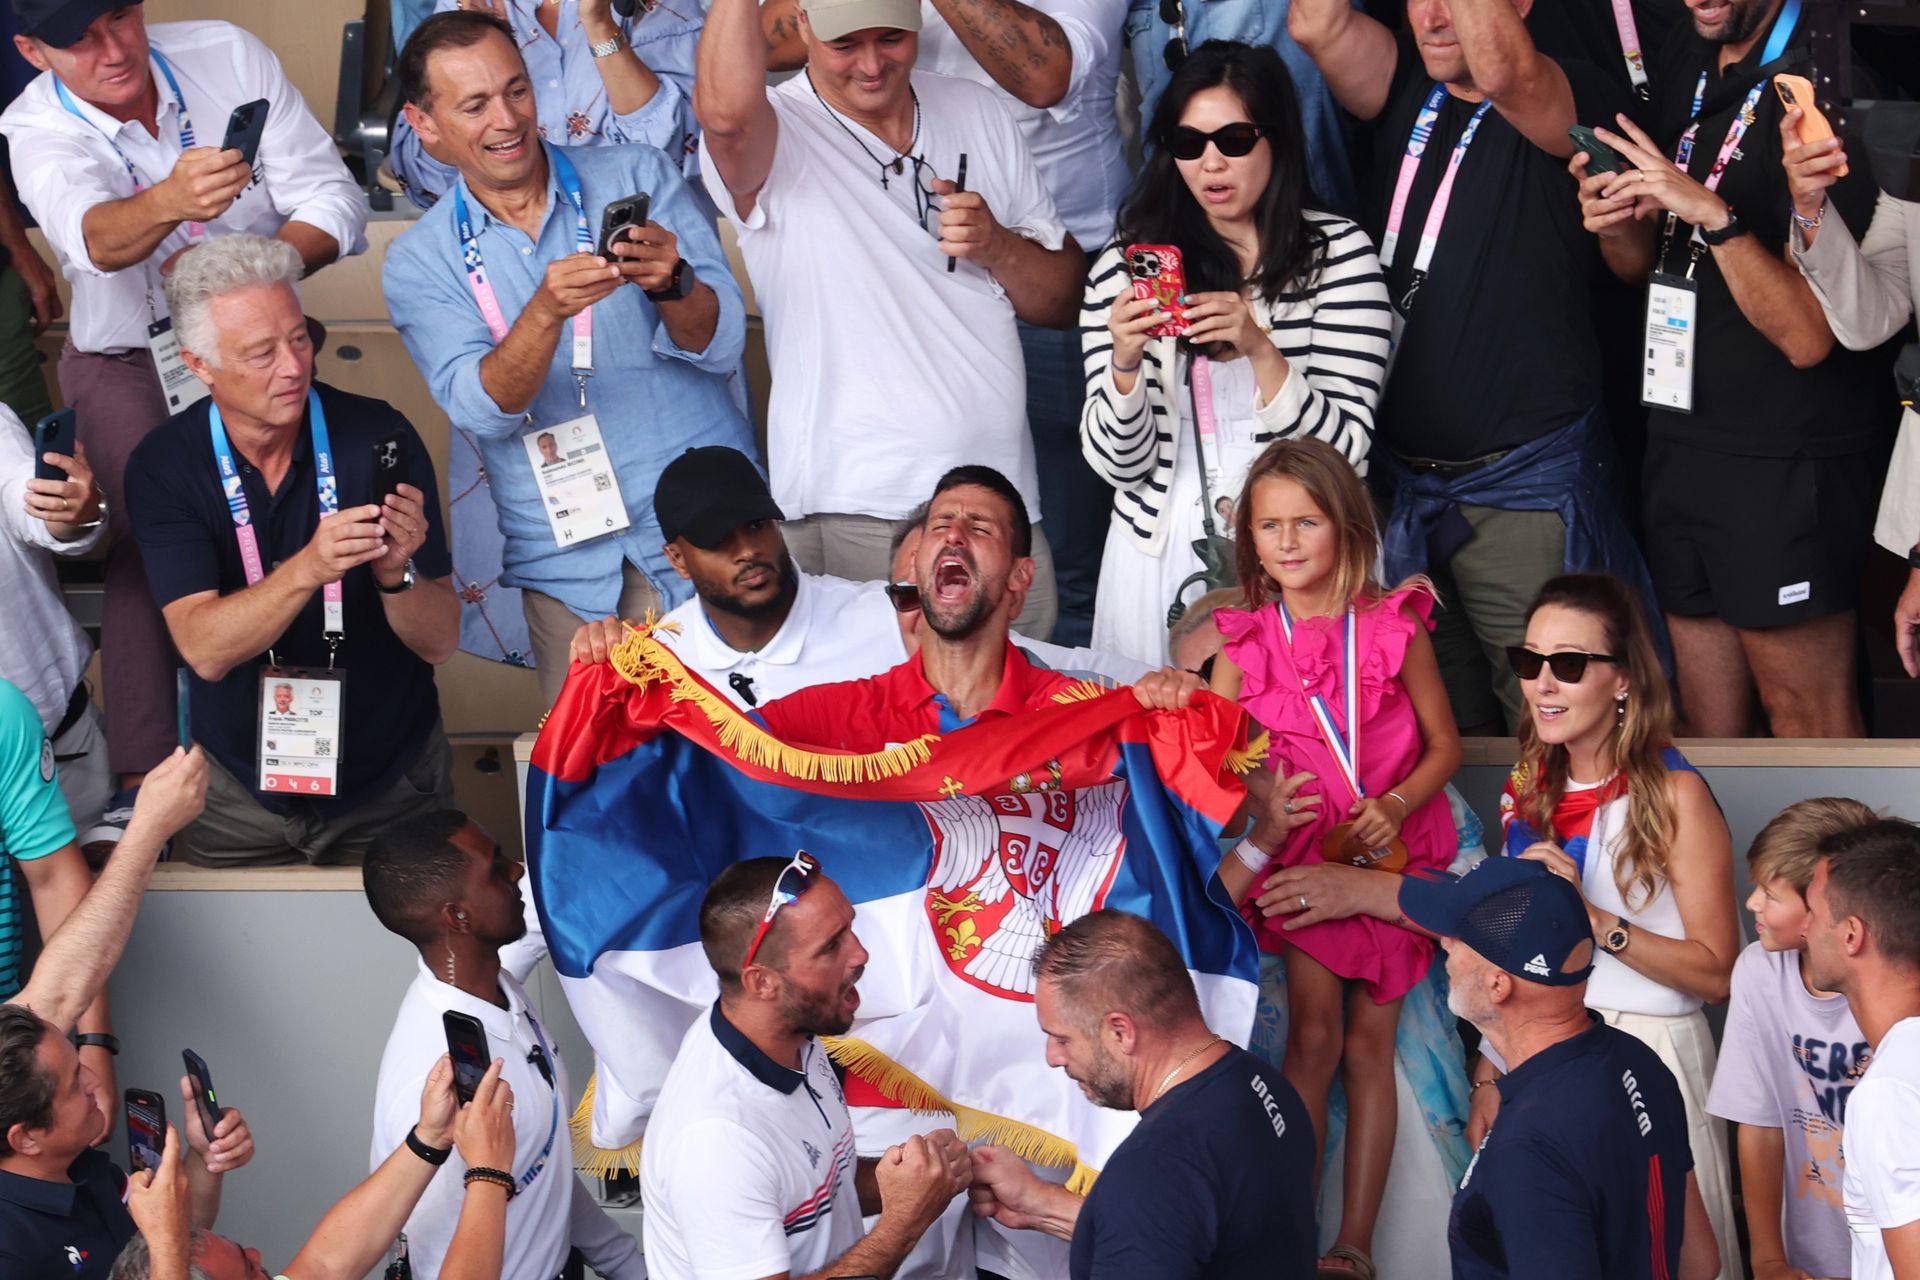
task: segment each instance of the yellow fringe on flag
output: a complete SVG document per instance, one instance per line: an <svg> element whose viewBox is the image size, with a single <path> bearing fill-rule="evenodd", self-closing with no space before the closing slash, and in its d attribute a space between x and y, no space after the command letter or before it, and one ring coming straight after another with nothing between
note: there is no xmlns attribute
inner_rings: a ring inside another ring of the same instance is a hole
<svg viewBox="0 0 1920 1280"><path fill-rule="evenodd" d="M1269 732L1263 730L1249 741L1244 749L1231 751L1224 757L1224 763L1237 774L1244 775L1249 773L1265 759L1270 749L1271 741Z"/></svg>
<svg viewBox="0 0 1920 1280"><path fill-rule="evenodd" d="M575 1167L589 1176L604 1179L618 1173L639 1174L642 1138L620 1149L608 1149L595 1146L591 1135L591 1118L597 1090L597 1069L587 1083L581 1099L569 1121Z"/></svg>
<svg viewBox="0 0 1920 1280"><path fill-rule="evenodd" d="M841 1036L821 1040L834 1060L890 1098L917 1112L948 1112L955 1117L957 1134L966 1142L983 1141L1006 1147L1025 1160L1054 1167L1072 1168L1073 1173L1068 1185L1084 1194L1099 1173L1081 1162L1075 1144L1020 1121L952 1102L905 1067L865 1042Z"/></svg>
<svg viewBox="0 0 1920 1280"><path fill-rule="evenodd" d="M1072 1173L1064 1184L1066 1189L1083 1197L1089 1193L1099 1176L1099 1171L1076 1161Z"/></svg>
<svg viewBox="0 0 1920 1280"><path fill-rule="evenodd" d="M669 649L651 637L655 626L650 619L646 625L629 629L629 635L610 654L611 665L626 681L643 688L656 682L666 684L674 702L691 702L715 728L720 744L744 763L801 780L856 784L904 775L928 761L938 734L928 734L884 751L860 754L831 754L794 747L778 740L728 701L697 682Z"/></svg>

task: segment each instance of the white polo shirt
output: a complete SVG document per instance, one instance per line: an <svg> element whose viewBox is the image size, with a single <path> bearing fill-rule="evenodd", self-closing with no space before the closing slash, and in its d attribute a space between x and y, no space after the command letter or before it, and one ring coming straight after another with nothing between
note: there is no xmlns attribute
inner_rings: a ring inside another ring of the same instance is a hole
<svg viewBox="0 0 1920 1280"><path fill-rule="evenodd" d="M988 271L965 260L950 272L917 192L935 176L955 179L961 154L967 155L966 189L982 193L998 222L1051 250L1061 247L1066 233L1017 126L991 90L951 77L916 70L910 79L919 101L920 135L912 151L924 167L905 164L899 176L881 169L896 153L863 127L825 107L801 73L768 92L780 133L771 167L749 216L741 218L702 137L701 174L718 207L732 222L764 316L772 380L768 418L769 471L774 498L790 520L825 512L902 519L931 493L938 478L954 466L987 460L1003 471L1020 492L1034 521L1042 520L1034 451L1027 427L1024 365L1012 303Z"/></svg>
<svg viewBox="0 0 1920 1280"><path fill-rule="evenodd" d="M1048 109L1029 106L1002 88L978 61L931 0L923 0L917 67L974 81L991 89L1018 125L1063 222L1082 248L1094 256L1113 234L1117 207L1131 180L1114 115L1125 22L1129 7L1127 0L1031 0L1034 9L1059 23L1072 54L1069 86L1061 100Z"/></svg>
<svg viewBox="0 0 1920 1280"><path fill-rule="evenodd" d="M531 1012L523 986L503 969L499 985L509 1004L505 1010L439 980L417 959L418 973L404 997L381 1062L376 1093L369 1167L377 1169L402 1143L419 1118L420 1095L434 1063L448 1049L441 1015L452 1010L480 1020L492 1055L504 1059L502 1077L513 1090L516 1150L512 1172L521 1186L508 1205L503 1275L521 1280L548 1280L562 1271L570 1245L579 1247L595 1271L611 1280L645 1280L647 1272L634 1240L607 1217L574 1171L568 1122L573 1104L567 1072L553 1040ZM463 1205L466 1164L457 1149L433 1178L404 1225L415 1280L432 1280L439 1275ZM550 1085L534 1061L536 1050L545 1056L554 1077Z"/></svg>
<svg viewBox="0 0 1920 1280"><path fill-rule="evenodd" d="M55 539L46 523L25 511L26 483L33 478L35 457L31 437L11 410L0 404L0 598L6 601L7 624L0 628L0 678L11 682L31 699L49 736L59 726L92 656L92 645L65 606L50 555L77 556L92 550L104 532L104 523L66 544Z"/></svg>
<svg viewBox="0 0 1920 1280"><path fill-rule="evenodd" d="M854 1140L843 1093L824 1049L809 1040L798 1072L777 1064L728 1022L717 1005L688 1030L664 1082L641 1151L645 1252L653 1280L758 1280L769 1275L813 1273L839 1257L863 1237L861 1211L854 1176Z"/></svg>
<svg viewBox="0 0 1920 1280"><path fill-rule="evenodd" d="M146 348L150 300L155 317L168 314L157 265L192 242L187 224L177 227L142 265L111 273L96 267L87 251L81 223L94 205L131 196L137 191L126 164L131 162L144 189L169 177L183 149L174 91L157 61L148 59L158 94L157 137L136 122L122 122L72 94L74 110L63 105L52 72L41 73L0 115L0 130L10 142L10 163L21 198L44 230L73 291L70 340L84 353ZM225 213L205 226L209 236L241 232L273 237L288 220L306 222L336 239L342 258L364 251L368 206L326 129L315 118L267 45L237 26L218 20L149 24L149 45L160 51L175 74L198 147L219 147L232 109L263 97L271 104L251 182Z"/></svg>
<svg viewBox="0 0 1920 1280"><path fill-rule="evenodd" d="M896 615L881 582L855 582L841 578L800 573L793 605L779 632L759 651L734 650L715 630L698 595L669 612L656 635L681 661L745 711L806 687L867 677L895 666L907 658ZM754 700L748 701L731 679L737 675L747 682Z"/></svg>

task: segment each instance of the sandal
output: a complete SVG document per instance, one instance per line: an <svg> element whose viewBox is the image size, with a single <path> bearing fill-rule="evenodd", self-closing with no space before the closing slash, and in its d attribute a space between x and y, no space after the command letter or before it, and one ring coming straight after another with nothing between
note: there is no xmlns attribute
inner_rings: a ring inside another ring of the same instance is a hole
<svg viewBox="0 0 1920 1280"><path fill-rule="evenodd" d="M1331 1277L1335 1280L1376 1280L1376 1270L1370 1258L1358 1249L1348 1245L1336 1245L1319 1261L1318 1276L1323 1280ZM1328 1262L1349 1264L1329 1267Z"/></svg>

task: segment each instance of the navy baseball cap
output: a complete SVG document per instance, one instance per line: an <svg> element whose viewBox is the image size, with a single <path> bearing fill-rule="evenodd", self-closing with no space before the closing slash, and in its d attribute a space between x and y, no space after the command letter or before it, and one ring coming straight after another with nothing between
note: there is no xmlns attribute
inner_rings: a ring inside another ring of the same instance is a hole
<svg viewBox="0 0 1920 1280"><path fill-rule="evenodd" d="M18 31L54 47L65 49L78 42L93 21L104 14L140 0L11 0Z"/></svg>
<svg viewBox="0 0 1920 1280"><path fill-rule="evenodd" d="M1458 939L1500 968L1527 981L1552 986L1571 986L1586 980L1593 966L1591 929L1588 916L1577 889L1538 861L1491 855L1461 877L1442 873L1408 873L1400 886L1397 905L1408 920L1442 937ZM1583 943L1590 949L1583 966L1569 971L1567 964Z"/></svg>
<svg viewBox="0 0 1920 1280"><path fill-rule="evenodd" d="M785 520L759 471L745 454L724 445L690 448L663 469L654 492L655 513L667 542L683 537L697 548L712 549L723 544L737 527L758 520Z"/></svg>

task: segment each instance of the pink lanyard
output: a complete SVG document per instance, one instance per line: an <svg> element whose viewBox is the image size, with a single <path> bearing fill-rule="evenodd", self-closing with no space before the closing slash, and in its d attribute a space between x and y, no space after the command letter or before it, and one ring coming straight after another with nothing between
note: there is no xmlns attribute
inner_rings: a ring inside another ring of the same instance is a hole
<svg viewBox="0 0 1920 1280"><path fill-rule="evenodd" d="M1391 266L1398 245L1410 192L1447 93L1444 86L1435 84L1418 113L1398 173L1380 253L1383 272ZM1410 286L1398 305L1402 316L1407 313L1427 274L1450 203L1452 190L1464 157L1492 103L1484 100L1476 109L1453 148L1444 174L1434 196L1421 231Z"/></svg>
<svg viewBox="0 0 1920 1280"><path fill-rule="evenodd" d="M1612 0L1613 16L1629 78L1635 92L1644 102L1650 98L1649 81L1630 0Z"/></svg>
<svg viewBox="0 0 1920 1280"><path fill-rule="evenodd" d="M1729 163L1735 156L1747 130L1755 118L1757 105L1769 81L1762 80L1749 91L1734 119L1718 152L1709 173L1701 183L1709 192L1716 192ZM1686 172L1694 149L1707 81L1707 73L1702 71L1693 100L1693 120L1677 143L1674 162L1682 172ZM1689 260L1686 275L1691 278L1698 261L1706 247L1698 227L1694 227L1691 234ZM1668 212L1664 224L1660 263L1664 266L1678 222L1676 214Z"/></svg>

